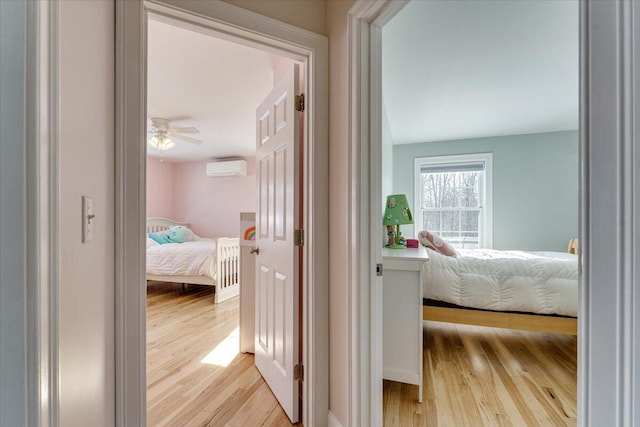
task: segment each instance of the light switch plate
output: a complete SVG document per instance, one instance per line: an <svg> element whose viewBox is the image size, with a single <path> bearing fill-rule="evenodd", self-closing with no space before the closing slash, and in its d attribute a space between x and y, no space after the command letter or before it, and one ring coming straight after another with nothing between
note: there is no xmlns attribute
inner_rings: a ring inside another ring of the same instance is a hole
<svg viewBox="0 0 640 427"><path fill-rule="evenodd" d="M87 196L82 196L82 212L83 220L82 235L82 239L83 243L87 242L93 239L93 224L94 218L93 203L91 198Z"/></svg>

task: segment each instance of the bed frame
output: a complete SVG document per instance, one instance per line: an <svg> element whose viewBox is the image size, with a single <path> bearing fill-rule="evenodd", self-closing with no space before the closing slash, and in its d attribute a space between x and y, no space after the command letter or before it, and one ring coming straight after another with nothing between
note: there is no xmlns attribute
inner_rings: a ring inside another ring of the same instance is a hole
<svg viewBox="0 0 640 427"><path fill-rule="evenodd" d="M146 274L147 281L153 281L214 286L214 303L222 302L239 294L239 256L240 252L239 243L239 238L231 238L221 237L216 239L216 278L211 278L207 276L173 275L164 275ZM171 219L158 217L147 217L146 233L166 231L170 226L176 225L189 226L188 223L179 222Z"/></svg>
<svg viewBox="0 0 640 427"><path fill-rule="evenodd" d="M494 327L571 335L577 335L577 318L557 316L541 315L526 313L500 312L481 310L423 305L423 320L465 324L470 325ZM578 254L578 239L572 239L569 244L568 253Z"/></svg>

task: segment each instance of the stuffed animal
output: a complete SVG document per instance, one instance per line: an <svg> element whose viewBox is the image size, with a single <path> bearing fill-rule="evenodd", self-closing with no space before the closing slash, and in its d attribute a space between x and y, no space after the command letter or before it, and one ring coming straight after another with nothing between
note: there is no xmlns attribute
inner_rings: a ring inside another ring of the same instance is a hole
<svg viewBox="0 0 640 427"><path fill-rule="evenodd" d="M186 227L182 226L171 226L169 229L169 233L168 235L170 240L175 243L183 243L191 240L192 233L190 229Z"/></svg>
<svg viewBox="0 0 640 427"><path fill-rule="evenodd" d="M182 243L193 240L193 232L189 228L182 226L171 226L169 229L168 234L149 233L149 237L153 240L160 244L173 243Z"/></svg>

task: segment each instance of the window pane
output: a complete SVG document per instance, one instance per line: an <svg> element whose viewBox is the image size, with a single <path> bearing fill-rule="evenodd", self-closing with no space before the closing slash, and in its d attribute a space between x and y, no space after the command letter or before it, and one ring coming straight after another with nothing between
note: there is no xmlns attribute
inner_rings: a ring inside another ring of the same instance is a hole
<svg viewBox="0 0 640 427"><path fill-rule="evenodd" d="M458 231L460 228L459 220L460 221L460 211L443 211L442 214L441 231Z"/></svg>
<svg viewBox="0 0 640 427"><path fill-rule="evenodd" d="M461 228L460 226L461 231L474 231L477 235L478 228L479 210L477 211L463 211L459 214L461 214Z"/></svg>
<svg viewBox="0 0 640 427"><path fill-rule="evenodd" d="M424 211L423 216L423 229L425 230L440 231L440 211Z"/></svg>
<svg viewBox="0 0 640 427"><path fill-rule="evenodd" d="M478 187L466 187L461 190L461 198L460 207L468 208L479 207L478 192Z"/></svg>
<svg viewBox="0 0 640 427"><path fill-rule="evenodd" d="M457 244L459 239L459 234L457 231L453 232L450 232L444 231L439 233L439 237L440 236L449 242L450 244L458 246Z"/></svg>
<svg viewBox="0 0 640 427"><path fill-rule="evenodd" d="M421 173L422 193L421 208L426 209L444 207L450 208L461 207L478 207L478 194L479 176L481 172L440 172L436 173Z"/></svg>
<svg viewBox="0 0 640 427"><path fill-rule="evenodd" d="M482 170L463 170L459 164L454 166L448 172L443 164L440 168L432 167L430 172L426 167L420 174L420 181L422 185L420 204L422 211L422 228L439 234L457 248L479 248L479 237L480 195L479 186Z"/></svg>
<svg viewBox="0 0 640 427"><path fill-rule="evenodd" d="M461 235L460 241L456 247L466 249L474 249L479 247L479 237L478 232L462 232Z"/></svg>

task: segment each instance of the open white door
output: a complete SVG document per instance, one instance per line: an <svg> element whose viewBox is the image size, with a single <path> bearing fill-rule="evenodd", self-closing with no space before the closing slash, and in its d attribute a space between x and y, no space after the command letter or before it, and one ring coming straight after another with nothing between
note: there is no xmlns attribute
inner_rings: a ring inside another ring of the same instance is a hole
<svg viewBox="0 0 640 427"><path fill-rule="evenodd" d="M300 139L299 133L300 115L295 108L295 97L298 86L298 66L294 65L278 83L257 110L257 158L258 204L256 217L257 247L259 251L256 258L256 299L255 364L292 422L298 422L300 417L298 381L294 377L294 371L299 362L299 251L294 239L295 230L299 229Z"/></svg>

